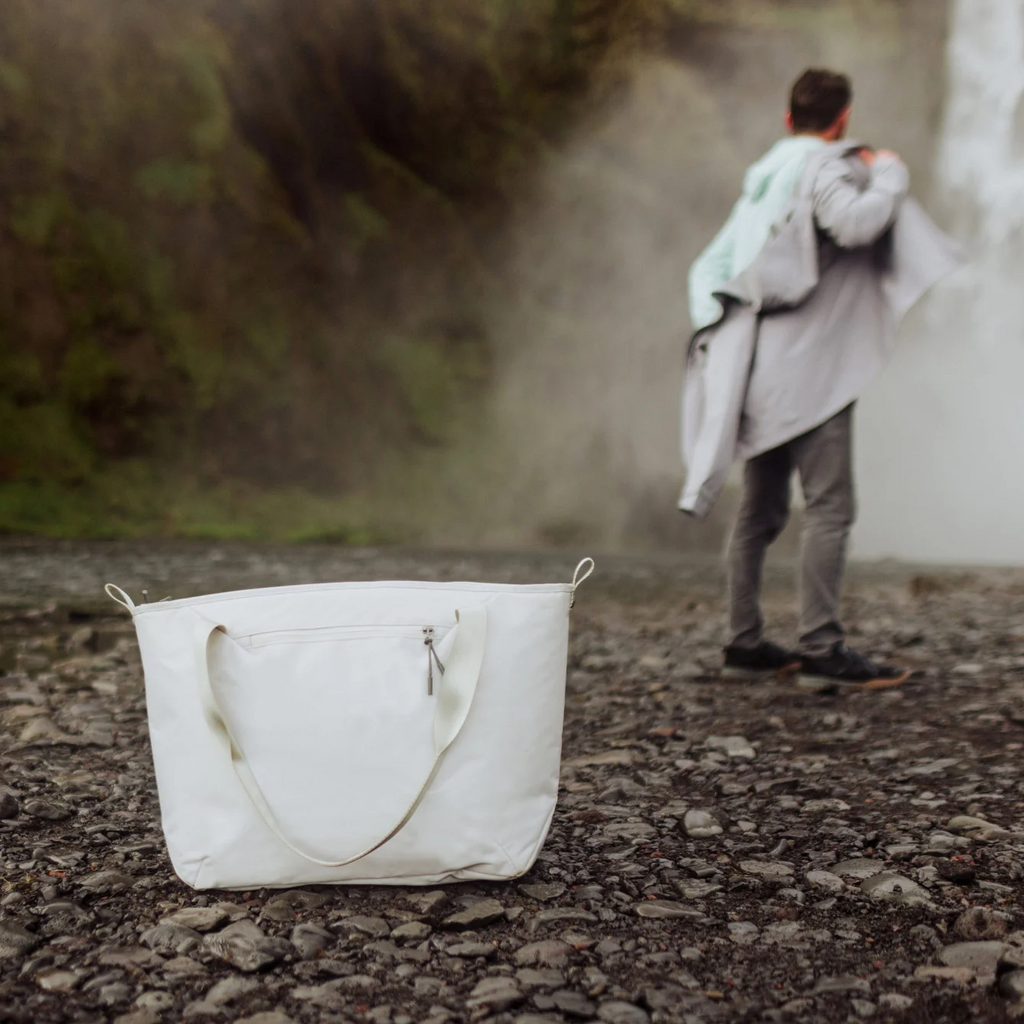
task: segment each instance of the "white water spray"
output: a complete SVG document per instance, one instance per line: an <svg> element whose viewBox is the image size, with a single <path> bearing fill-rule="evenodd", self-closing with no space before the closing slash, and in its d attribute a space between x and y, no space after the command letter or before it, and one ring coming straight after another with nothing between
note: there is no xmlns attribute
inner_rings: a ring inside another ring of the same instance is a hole
<svg viewBox="0 0 1024 1024"><path fill-rule="evenodd" d="M966 244L971 264L939 288L907 324L892 367L859 405L858 464L862 512L854 547L859 557L891 557L942 562L1024 564L1024 113L1024 0L954 0L948 56L949 94L939 150L938 183L955 235Z"/></svg>

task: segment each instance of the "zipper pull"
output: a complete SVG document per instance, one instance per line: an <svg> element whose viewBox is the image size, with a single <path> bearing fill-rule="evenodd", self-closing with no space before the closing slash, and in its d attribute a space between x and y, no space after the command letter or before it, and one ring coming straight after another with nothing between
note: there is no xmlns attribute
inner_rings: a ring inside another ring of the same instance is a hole
<svg viewBox="0 0 1024 1024"><path fill-rule="evenodd" d="M428 650L428 669L427 692L428 696L433 696L433 666L435 661L442 677L445 672L445 668L438 656L434 647L435 631L434 627L424 627L422 631L424 636L424 643Z"/></svg>

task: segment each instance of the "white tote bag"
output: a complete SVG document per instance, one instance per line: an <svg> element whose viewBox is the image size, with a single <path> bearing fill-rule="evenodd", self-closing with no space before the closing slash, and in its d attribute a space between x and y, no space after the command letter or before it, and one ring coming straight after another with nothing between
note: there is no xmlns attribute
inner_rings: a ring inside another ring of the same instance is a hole
<svg viewBox="0 0 1024 1024"><path fill-rule="evenodd" d="M466 879L509 879L532 867L549 829L557 794L567 654L568 616L576 588L594 569L589 558L579 565L572 584L534 585L398 582L346 583L270 588L137 605L120 589L108 584L107 592L132 613L142 654L152 748L164 830L174 871L191 887L241 889L324 883L432 884Z"/></svg>

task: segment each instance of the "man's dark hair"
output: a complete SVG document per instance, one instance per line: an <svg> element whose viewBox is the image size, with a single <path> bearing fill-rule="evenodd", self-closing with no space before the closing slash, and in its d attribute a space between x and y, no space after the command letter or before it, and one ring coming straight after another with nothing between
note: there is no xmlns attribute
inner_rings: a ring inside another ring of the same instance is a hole
<svg viewBox="0 0 1024 1024"><path fill-rule="evenodd" d="M813 68L805 71L797 80L792 88L790 106L794 130L798 132L824 132L833 125L843 110L850 105L852 98L852 88L849 76L824 69Z"/></svg>

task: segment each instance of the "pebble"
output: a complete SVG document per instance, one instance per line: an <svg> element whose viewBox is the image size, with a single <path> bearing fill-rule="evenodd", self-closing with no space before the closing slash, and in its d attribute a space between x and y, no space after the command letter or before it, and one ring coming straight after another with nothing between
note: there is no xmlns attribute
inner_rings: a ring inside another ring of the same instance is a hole
<svg viewBox="0 0 1024 1024"><path fill-rule="evenodd" d="M9 820L17 818L20 812L20 804L14 791L8 787L0 786L0 820Z"/></svg>
<svg viewBox="0 0 1024 1024"><path fill-rule="evenodd" d="M876 859L862 858L857 858L843 861L830 868L832 873L843 878L866 879L879 874L884 868L884 863Z"/></svg>
<svg viewBox="0 0 1024 1024"><path fill-rule="evenodd" d="M540 901L550 901L563 895L567 890L567 886L563 883L542 883L540 884L523 884L518 887L520 892L527 897Z"/></svg>
<svg viewBox="0 0 1024 1024"><path fill-rule="evenodd" d="M981 941L979 942L963 942L946 946L938 952L938 957L945 966L968 968L979 973L994 974L1000 958L1005 948L1005 944L997 941Z"/></svg>
<svg viewBox="0 0 1024 1024"><path fill-rule="evenodd" d="M155 952L167 955L180 955L187 954L197 949L202 945L203 939L202 935L192 929L176 925L161 924L144 931L140 937L142 943Z"/></svg>
<svg viewBox="0 0 1024 1024"><path fill-rule="evenodd" d="M50 969L37 972L34 977L36 984L46 992L68 993L77 988L82 981L82 977L77 972L57 969Z"/></svg>
<svg viewBox="0 0 1024 1024"><path fill-rule="evenodd" d="M502 977L489 977L481 980L472 990L466 1005L471 1009L485 1007L495 1013L500 1013L524 1001L525 995L512 979Z"/></svg>
<svg viewBox="0 0 1024 1024"><path fill-rule="evenodd" d="M0 919L0 959L9 959L22 956L30 952L38 946L41 941L38 937L27 930L18 921Z"/></svg>
<svg viewBox="0 0 1024 1024"><path fill-rule="evenodd" d="M635 905L634 910L639 917L649 919L687 919L699 921L707 921L706 916L700 912L677 902L665 900L656 900L639 903Z"/></svg>
<svg viewBox="0 0 1024 1024"><path fill-rule="evenodd" d="M839 893L845 890L845 884L839 876L829 871L818 870L806 872L805 879L808 884L829 892Z"/></svg>
<svg viewBox="0 0 1024 1024"><path fill-rule="evenodd" d="M534 966L558 968L567 966L574 949L561 940L545 940L526 944L515 952L513 959L518 966Z"/></svg>
<svg viewBox="0 0 1024 1024"><path fill-rule="evenodd" d="M692 809L686 813L684 820L684 829L691 838L699 839L710 838L722 834L724 830L714 817L707 812L696 809Z"/></svg>
<svg viewBox="0 0 1024 1024"><path fill-rule="evenodd" d="M433 930L431 926L425 922L408 922L395 928L390 934L390 938L397 942L419 943L425 940L432 934Z"/></svg>
<svg viewBox="0 0 1024 1024"><path fill-rule="evenodd" d="M740 863L739 867L744 873L751 874L766 878L786 878L794 875L794 868L792 864L781 862L769 862L748 860Z"/></svg>
<svg viewBox="0 0 1024 1024"><path fill-rule="evenodd" d="M177 925L202 933L212 931L229 920L229 915L223 908L215 907L197 907L180 910L161 919L159 924Z"/></svg>
<svg viewBox="0 0 1024 1024"><path fill-rule="evenodd" d="M1005 918L994 912L982 907L974 907L960 915L955 922L952 929L952 934L956 937L967 941L998 940L1003 938L1009 932L1009 927Z"/></svg>
<svg viewBox="0 0 1024 1024"><path fill-rule="evenodd" d="M241 920L230 925L222 931L205 935L204 943L207 949L215 956L244 972L253 972L278 962L295 949L286 940L266 937L256 924L249 920Z"/></svg>
<svg viewBox="0 0 1024 1024"><path fill-rule="evenodd" d="M745 760L753 760L756 756L756 750L744 736L709 736L705 744L708 749L726 754L727 757Z"/></svg>
<svg viewBox="0 0 1024 1024"><path fill-rule="evenodd" d="M917 894L926 892L916 882L904 876L892 873L878 873L864 880L859 888L868 895L877 898L891 898L911 894Z"/></svg>
<svg viewBox="0 0 1024 1024"><path fill-rule="evenodd" d="M1003 996L1024 1003L1024 970L1014 970L1000 975L998 981L998 990Z"/></svg>
<svg viewBox="0 0 1024 1024"><path fill-rule="evenodd" d="M466 930L485 926L505 918L505 907L495 899L484 899L463 910L449 916L442 921L441 927L450 930Z"/></svg>
<svg viewBox="0 0 1024 1024"><path fill-rule="evenodd" d="M289 936L289 940L303 960L313 960L317 955L336 941L335 936L329 931L317 925L309 923L301 923L294 927Z"/></svg>
<svg viewBox="0 0 1024 1024"><path fill-rule="evenodd" d="M616 1000L610 1000L600 1004L598 1011L599 1020L605 1021L609 1024L648 1024L649 1016L644 1010L634 1004Z"/></svg>
<svg viewBox="0 0 1024 1024"><path fill-rule="evenodd" d="M105 895L123 892L131 888L135 881L133 877L122 872L114 870L107 870L88 874L79 879L79 885L88 892L95 895Z"/></svg>

